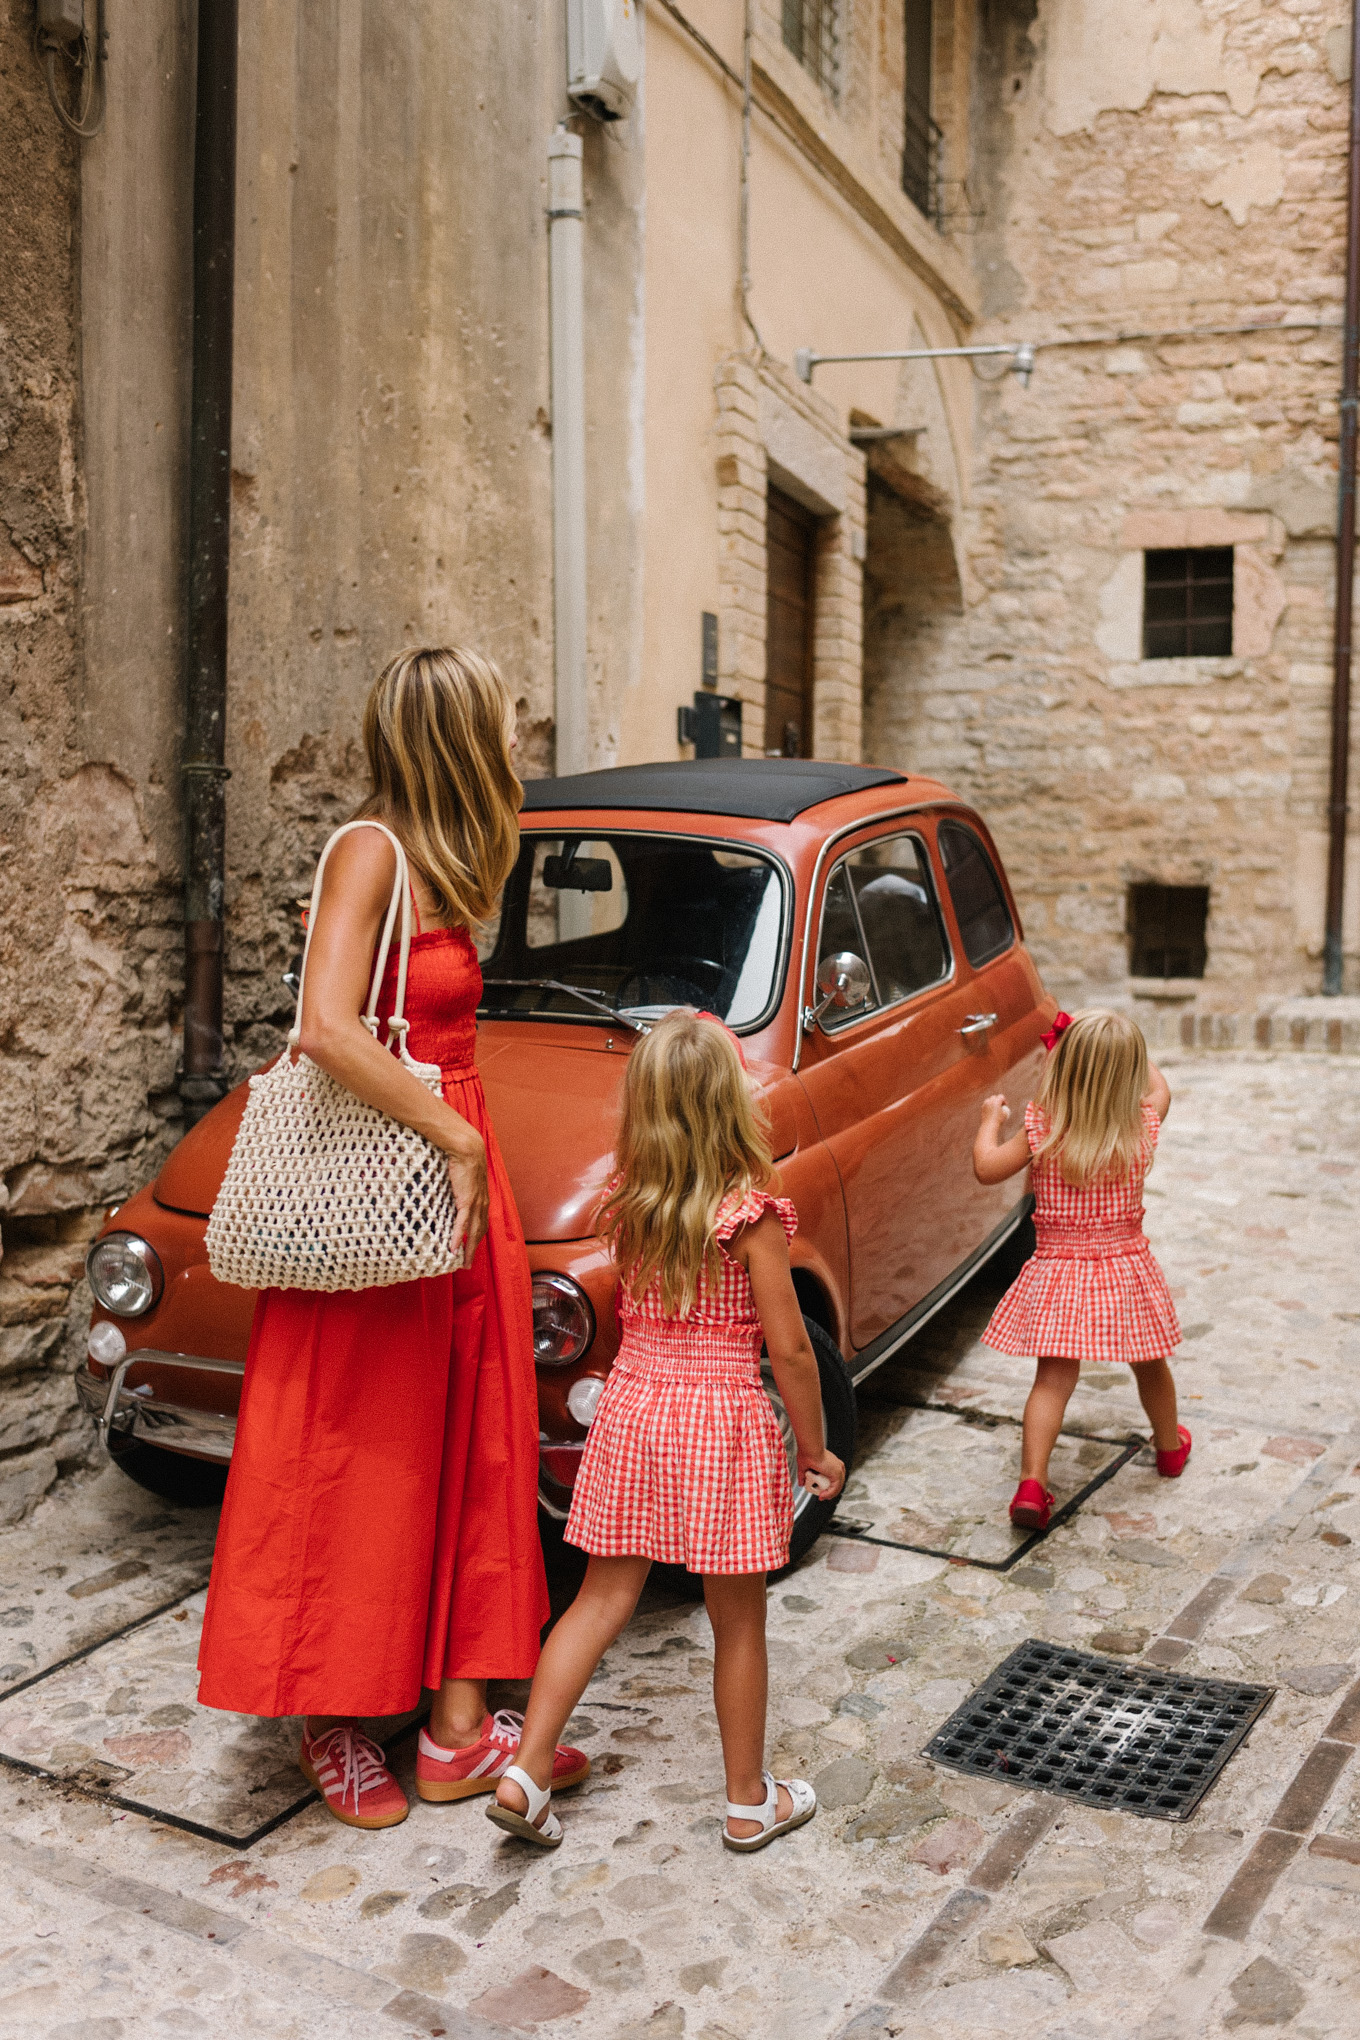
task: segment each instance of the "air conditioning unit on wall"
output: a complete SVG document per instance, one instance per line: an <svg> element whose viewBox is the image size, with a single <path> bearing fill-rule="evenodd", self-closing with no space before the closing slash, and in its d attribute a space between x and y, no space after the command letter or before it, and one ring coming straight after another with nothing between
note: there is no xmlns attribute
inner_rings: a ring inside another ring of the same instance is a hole
<svg viewBox="0 0 1360 2040"><path fill-rule="evenodd" d="M596 119L613 120L626 117L631 110L640 71L638 0L567 0L568 59L568 93L573 103Z"/></svg>

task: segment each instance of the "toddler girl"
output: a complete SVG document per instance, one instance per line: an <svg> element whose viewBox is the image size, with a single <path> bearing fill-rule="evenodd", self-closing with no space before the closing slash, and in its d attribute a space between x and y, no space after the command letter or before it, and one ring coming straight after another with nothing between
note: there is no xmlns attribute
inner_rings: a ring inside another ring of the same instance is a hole
<svg viewBox="0 0 1360 2040"><path fill-rule="evenodd" d="M787 1562L793 1503L783 1441L759 1372L762 1337L796 1438L799 1480L826 1499L840 1492L846 1470L825 1444L818 1370L791 1279L788 1243L798 1225L792 1203L769 1193L772 1160L753 1108L736 1039L711 1017L680 1009L666 1016L633 1048L626 1071L615 1177L605 1194L598 1225L619 1270L620 1347L590 1430L564 1535L591 1555L582 1590L548 1637L533 1684L517 1763L505 1772L487 1816L513 1835L552 1849L563 1839L549 1793L557 1737L608 1648L630 1618L653 1561L701 1572L715 1643L714 1700L722 1739L728 1804L721 1839L730 1850L755 1851L813 1816L816 1796L804 1780L774 1780L762 1769L766 1702L766 1572Z"/></svg>
<svg viewBox="0 0 1360 2040"><path fill-rule="evenodd" d="M1113 1011L1091 1010L1065 1025L1049 1055L1037 1098L1026 1110L1024 1130L1003 1141L1001 1131L1010 1111L1001 1095L987 1098L973 1152L974 1174L983 1184L996 1184L1031 1166L1037 1250L1001 1301L982 1338L998 1352L1038 1356L1036 1376L1024 1412L1022 1478L1009 1508L1012 1522L1025 1529L1046 1529L1055 1498L1047 1489L1048 1462L1083 1361L1131 1364L1141 1402L1153 1428L1158 1473L1178 1478L1191 1452L1191 1434L1178 1424L1175 1385L1166 1361L1182 1336L1169 1290L1143 1231L1142 1188L1170 1102L1169 1086L1150 1060L1137 1024Z"/></svg>

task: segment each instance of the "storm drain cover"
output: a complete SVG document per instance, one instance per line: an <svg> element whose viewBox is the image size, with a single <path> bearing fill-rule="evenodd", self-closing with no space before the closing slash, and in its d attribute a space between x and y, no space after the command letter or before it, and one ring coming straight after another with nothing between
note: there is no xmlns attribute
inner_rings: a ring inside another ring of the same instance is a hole
<svg viewBox="0 0 1360 2040"><path fill-rule="evenodd" d="M1176 1822L1188 1818L1272 1697L1272 1687L1179 1676L1152 1668L1125 1664L1039 1640L1028 1640L1012 1652L947 1720L927 1745L924 1754L951 1768L1065 1796L1093 1806Z"/></svg>

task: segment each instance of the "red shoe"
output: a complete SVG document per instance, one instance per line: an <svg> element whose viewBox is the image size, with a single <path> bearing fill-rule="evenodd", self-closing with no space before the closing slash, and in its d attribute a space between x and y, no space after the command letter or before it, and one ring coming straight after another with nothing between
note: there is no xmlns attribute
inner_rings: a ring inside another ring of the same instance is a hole
<svg viewBox="0 0 1360 2040"><path fill-rule="evenodd" d="M310 1739L304 1725L299 1764L308 1781L321 1792L327 1808L341 1823L364 1829L381 1829L404 1822L410 1810L406 1795L388 1768L381 1748L353 1725L338 1725Z"/></svg>
<svg viewBox="0 0 1360 2040"><path fill-rule="evenodd" d="M1169 1451L1157 1450L1156 1455L1156 1467L1160 1476L1167 1478L1178 1478L1182 1473L1192 1450L1192 1437L1188 1429L1178 1425L1178 1436L1181 1442L1178 1449Z"/></svg>
<svg viewBox="0 0 1360 2040"><path fill-rule="evenodd" d="M1010 1520L1016 1527L1033 1531L1047 1529L1055 1497L1034 1479L1024 1479L1020 1483L1009 1507Z"/></svg>
<svg viewBox="0 0 1360 2040"><path fill-rule="evenodd" d="M523 1730L523 1714L503 1709L493 1717L486 1715L479 1740L465 1747L448 1749L437 1744L423 1728L419 1734L416 1778L418 1795L424 1801L445 1802L495 1791L498 1780L515 1761ZM582 1783L590 1773L590 1761L584 1753L569 1746L557 1746L550 1789L555 1793Z"/></svg>

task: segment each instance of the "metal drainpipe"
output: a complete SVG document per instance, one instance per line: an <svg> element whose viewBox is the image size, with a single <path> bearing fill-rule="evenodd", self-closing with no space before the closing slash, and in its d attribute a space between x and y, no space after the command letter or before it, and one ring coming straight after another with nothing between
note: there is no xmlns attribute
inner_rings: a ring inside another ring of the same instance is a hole
<svg viewBox="0 0 1360 2040"><path fill-rule="evenodd" d="M582 139L559 125L549 141L549 226L554 605L555 769L558 776L587 770L590 763L587 681L587 618Z"/></svg>
<svg viewBox="0 0 1360 2040"><path fill-rule="evenodd" d="M1329 830L1323 990L1326 995L1340 995L1344 980L1343 932L1350 732L1351 653L1356 512L1357 406L1360 396L1357 358L1360 353L1360 0L1353 0L1343 373L1340 407L1339 497L1336 566L1334 657L1329 804Z"/></svg>
<svg viewBox="0 0 1360 2040"><path fill-rule="evenodd" d="M185 997L183 1060L177 1086L191 1125L226 1093L223 1066L223 916L225 836L224 754L228 628L238 20L238 0L198 0L193 207L193 317L188 579L183 756Z"/></svg>

